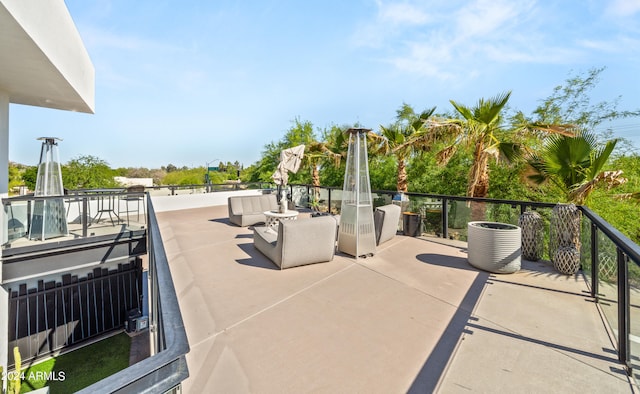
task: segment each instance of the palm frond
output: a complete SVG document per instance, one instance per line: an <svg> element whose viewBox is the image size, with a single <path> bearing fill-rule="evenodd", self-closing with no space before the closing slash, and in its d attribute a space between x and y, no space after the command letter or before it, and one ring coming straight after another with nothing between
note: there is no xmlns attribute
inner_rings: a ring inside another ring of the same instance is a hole
<svg viewBox="0 0 640 394"><path fill-rule="evenodd" d="M534 122L523 124L518 125L519 128L526 130L530 132L539 132L541 131L545 133L557 134L569 137L575 137L578 133L578 129L576 125L570 124L546 124Z"/></svg>
<svg viewBox="0 0 640 394"><path fill-rule="evenodd" d="M633 192L631 193L623 193L614 195L613 197L618 200L635 200L636 202L640 202L640 192Z"/></svg>
<svg viewBox="0 0 640 394"><path fill-rule="evenodd" d="M436 154L436 160L437 164L442 166L446 165L453 156L457 150L458 145L456 144L452 144L441 150Z"/></svg>
<svg viewBox="0 0 640 394"><path fill-rule="evenodd" d="M508 162L513 162L523 157L526 151L525 147L521 143L505 142L499 142L499 148L500 156Z"/></svg>
<svg viewBox="0 0 640 394"><path fill-rule="evenodd" d="M469 107L459 104L453 100L449 100L452 105L460 115L462 115L464 119L469 120L473 119L474 115L472 111Z"/></svg>
<svg viewBox="0 0 640 394"><path fill-rule="evenodd" d="M475 110L474 117L482 123L488 124L496 123L499 119L499 114L507 103L510 97L511 91L499 94L487 100L481 98Z"/></svg>
<svg viewBox="0 0 640 394"><path fill-rule="evenodd" d="M603 169L615 147L618 141L619 140L615 139L606 142L605 146L598 150L592 155L591 160L592 164L588 170L594 174L600 173ZM591 178L595 175L590 174L586 175Z"/></svg>
<svg viewBox="0 0 640 394"><path fill-rule="evenodd" d="M597 187L601 185L605 186L608 190L614 187L619 186L627 182L626 178L622 177L622 173L621 169L616 171L605 171L598 174L589 181L577 186L571 190L568 196L571 201L582 205L588 197Z"/></svg>

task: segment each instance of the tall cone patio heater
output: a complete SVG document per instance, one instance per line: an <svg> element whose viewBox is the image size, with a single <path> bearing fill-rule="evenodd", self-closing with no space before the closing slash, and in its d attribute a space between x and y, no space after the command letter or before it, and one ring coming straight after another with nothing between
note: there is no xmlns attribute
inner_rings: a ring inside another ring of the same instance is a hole
<svg viewBox="0 0 640 394"><path fill-rule="evenodd" d="M35 199L31 213L29 231L29 238L42 240L67 235L68 233L65 208L63 198L57 199ZM58 138L48 137L42 137L37 139L43 141L41 151L36 181L36 187L34 193L34 197L55 196L63 196L64 192L58 150Z"/></svg>
<svg viewBox="0 0 640 394"><path fill-rule="evenodd" d="M357 257L375 254L376 247L373 214L373 208L368 167L367 146L367 134L372 130L357 128L348 129L349 141L340 217L340 222L338 238L338 250L345 253Z"/></svg>

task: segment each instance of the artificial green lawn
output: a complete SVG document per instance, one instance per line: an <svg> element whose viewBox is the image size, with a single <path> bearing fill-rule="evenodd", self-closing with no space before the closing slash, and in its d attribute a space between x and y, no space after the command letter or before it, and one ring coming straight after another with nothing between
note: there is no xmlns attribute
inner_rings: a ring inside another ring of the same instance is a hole
<svg viewBox="0 0 640 394"><path fill-rule="evenodd" d="M31 366L23 365L24 379L21 386L21 392L28 392L48 385L51 393L71 393L86 387L129 366L129 358L131 339L124 332L96 343L59 356L55 358ZM47 381L44 375L57 379Z"/></svg>

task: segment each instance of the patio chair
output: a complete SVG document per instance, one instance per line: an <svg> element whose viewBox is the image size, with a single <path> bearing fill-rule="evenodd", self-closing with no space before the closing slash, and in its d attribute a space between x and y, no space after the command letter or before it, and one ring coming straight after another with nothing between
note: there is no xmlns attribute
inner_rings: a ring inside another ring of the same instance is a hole
<svg viewBox="0 0 640 394"><path fill-rule="evenodd" d="M337 223L335 218L330 216L324 216L315 218L280 222L277 231L267 226L254 226L254 246L281 269L304 265L332 261L335 254Z"/></svg>
<svg viewBox="0 0 640 394"><path fill-rule="evenodd" d="M374 212L374 223L376 239L376 245L379 245L393 238L397 234L401 213L401 207L393 204L389 204L377 208Z"/></svg>
<svg viewBox="0 0 640 394"><path fill-rule="evenodd" d="M74 190L70 190L66 188L64 188L65 199L67 203L66 214L68 222L81 222L81 217L83 213L83 202L86 197L84 198L80 196L80 192ZM77 208L78 216L70 221L69 216L73 204L77 204ZM91 220L90 204L87 204L87 210L86 214L87 220Z"/></svg>
<svg viewBox="0 0 640 394"><path fill-rule="evenodd" d="M146 224L146 215L144 199L145 186L141 185L134 185L126 188L126 195L120 197L118 204L118 216L121 216L122 212L127 214L127 226L130 222L130 213L136 212L136 222L139 222L139 217L140 207L142 207L144 221ZM126 209L124 210L121 209L121 204L124 203Z"/></svg>

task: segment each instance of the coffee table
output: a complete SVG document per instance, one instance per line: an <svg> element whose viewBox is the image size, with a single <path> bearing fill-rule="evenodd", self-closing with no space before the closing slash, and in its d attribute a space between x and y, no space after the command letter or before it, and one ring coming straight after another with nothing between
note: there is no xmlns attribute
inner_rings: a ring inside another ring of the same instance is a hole
<svg viewBox="0 0 640 394"><path fill-rule="evenodd" d="M264 214L266 218L265 225L272 228L277 228L280 220L296 220L298 216L299 212L295 210L287 210L286 212L282 213L275 211L265 211Z"/></svg>

